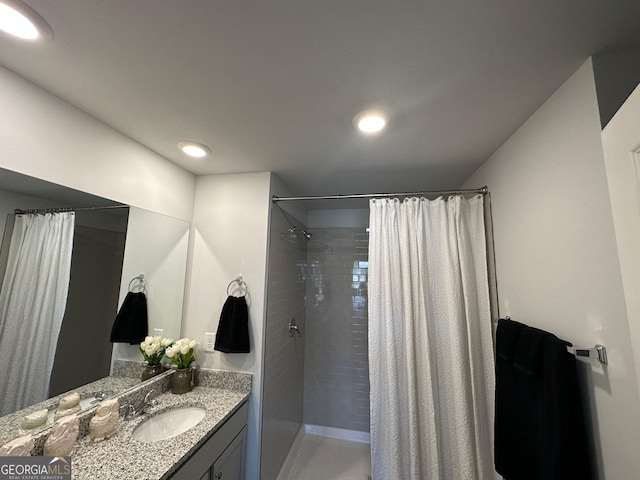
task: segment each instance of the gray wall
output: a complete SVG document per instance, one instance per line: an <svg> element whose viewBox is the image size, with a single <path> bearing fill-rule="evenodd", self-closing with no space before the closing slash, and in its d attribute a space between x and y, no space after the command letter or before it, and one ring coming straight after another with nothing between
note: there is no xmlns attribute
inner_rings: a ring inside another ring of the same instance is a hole
<svg viewBox="0 0 640 480"><path fill-rule="evenodd" d="M272 207L270 230L269 268L265 341L262 423L261 480L273 480L277 476L302 423L303 417L303 383L306 328L304 302L306 277L306 257L307 241L301 234L298 238L285 235L289 226L284 216L277 207ZM289 336L287 326L294 317L304 335L299 338Z"/></svg>
<svg viewBox="0 0 640 480"><path fill-rule="evenodd" d="M308 245L308 264L304 392L304 422L307 424L369 432L369 393L367 340L368 334L367 300L368 236L364 228L315 228L310 230L313 236Z"/></svg>
<svg viewBox="0 0 640 480"><path fill-rule="evenodd" d="M108 375L110 370L112 349L110 333L117 312L126 234L128 208L110 210L82 211L76 212L76 221L68 298L58 341L50 383L49 396L54 396Z"/></svg>
<svg viewBox="0 0 640 480"><path fill-rule="evenodd" d="M634 51L600 53L592 57L593 69L597 94L597 98L601 125L603 129L612 118L638 84L640 80L640 52Z"/></svg>

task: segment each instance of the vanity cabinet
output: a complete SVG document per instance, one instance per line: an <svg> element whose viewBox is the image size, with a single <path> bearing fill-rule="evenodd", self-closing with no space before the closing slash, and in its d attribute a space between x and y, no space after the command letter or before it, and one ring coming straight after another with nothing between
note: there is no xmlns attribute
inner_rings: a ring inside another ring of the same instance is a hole
<svg viewBox="0 0 640 480"><path fill-rule="evenodd" d="M248 404L246 401L187 461L169 478L173 480L245 480L245 466L248 410Z"/></svg>
<svg viewBox="0 0 640 480"><path fill-rule="evenodd" d="M246 427L244 427L240 434L236 437L223 453L214 463L210 470L210 480L244 480L244 473L246 450ZM206 473L203 479L207 480Z"/></svg>

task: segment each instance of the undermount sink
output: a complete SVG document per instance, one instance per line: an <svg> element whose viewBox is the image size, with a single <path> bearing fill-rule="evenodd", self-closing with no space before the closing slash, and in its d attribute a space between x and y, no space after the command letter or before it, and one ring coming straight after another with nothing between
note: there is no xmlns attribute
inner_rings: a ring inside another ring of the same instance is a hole
<svg viewBox="0 0 640 480"><path fill-rule="evenodd" d="M189 406L190 407L178 407L165 411L147 419L135 428L132 435L133 439L143 442L149 443L169 439L183 433L198 424L205 416L206 410L202 408Z"/></svg>

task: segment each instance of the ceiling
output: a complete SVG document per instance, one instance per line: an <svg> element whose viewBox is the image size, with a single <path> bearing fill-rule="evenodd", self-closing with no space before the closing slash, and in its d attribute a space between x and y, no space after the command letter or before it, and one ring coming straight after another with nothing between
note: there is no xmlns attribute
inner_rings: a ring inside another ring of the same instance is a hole
<svg viewBox="0 0 640 480"><path fill-rule="evenodd" d="M0 36L0 63L197 175L273 170L297 195L423 190L459 187L591 54L640 47L640 3L636 0L538 0L529 2L508 0L384 0L273 0L267 1L225 0L26 0L51 25L55 37L49 42L31 44ZM386 109L393 117L386 133L375 137L362 137L353 130L352 119L357 112L374 106ZM190 159L176 148L179 140L197 140L210 146L213 154L204 160Z"/></svg>

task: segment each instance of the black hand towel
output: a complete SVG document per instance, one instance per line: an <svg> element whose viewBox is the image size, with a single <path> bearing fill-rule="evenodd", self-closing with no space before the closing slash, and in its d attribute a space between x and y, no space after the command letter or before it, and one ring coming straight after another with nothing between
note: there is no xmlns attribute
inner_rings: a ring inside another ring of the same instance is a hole
<svg viewBox="0 0 640 480"><path fill-rule="evenodd" d="M148 322L146 296L143 292L128 292L114 322L111 333L110 341L114 343L124 343L137 344L143 342L148 333Z"/></svg>
<svg viewBox="0 0 640 480"><path fill-rule="evenodd" d="M245 297L241 297L229 296L225 302L221 314L215 341L214 349L226 353L250 353L248 322L248 310Z"/></svg>
<svg viewBox="0 0 640 480"><path fill-rule="evenodd" d="M543 340L551 333L535 328L526 326L520 330L520 331L513 359L513 367L528 375L532 375L537 374L542 367Z"/></svg>
<svg viewBox="0 0 640 480"><path fill-rule="evenodd" d="M514 321L500 319L496 334L496 367L495 418L495 463L496 471L507 480L538 480L537 461L537 431L536 427L537 417L537 406L539 395L536 385L540 380L536 377L531 377L518 369L514 368L514 361L516 356L521 333L530 327Z"/></svg>
<svg viewBox="0 0 640 480"><path fill-rule="evenodd" d="M510 365L512 364L519 336L520 330L524 325L518 322L508 319L499 319L496 334L496 352L499 357L504 360Z"/></svg>
<svg viewBox="0 0 640 480"><path fill-rule="evenodd" d="M496 334L495 461L496 471L506 480L565 480L570 479L593 480L593 475L576 368L576 359L565 350L568 343L548 332L510 321L500 320Z"/></svg>
<svg viewBox="0 0 640 480"><path fill-rule="evenodd" d="M542 446L544 453L541 457L540 471L544 471L544 480L562 480L572 478L584 480L592 480L594 476L580 389L575 357L565 348L572 345L554 336L549 336L544 339L543 350L543 375L545 379L542 405L544 414L542 424Z"/></svg>

